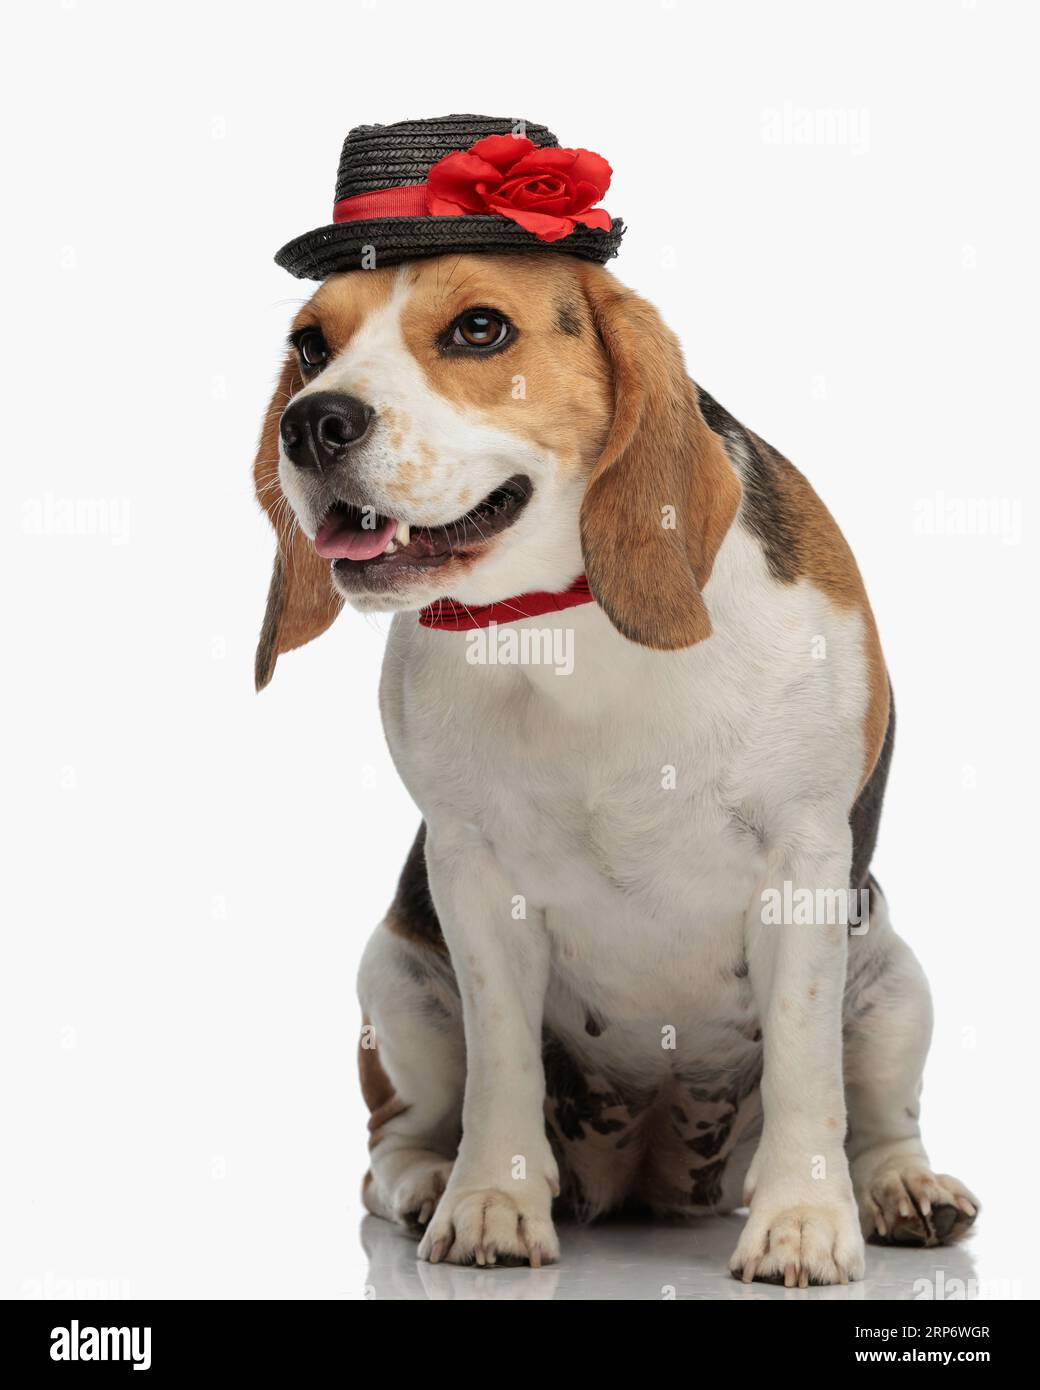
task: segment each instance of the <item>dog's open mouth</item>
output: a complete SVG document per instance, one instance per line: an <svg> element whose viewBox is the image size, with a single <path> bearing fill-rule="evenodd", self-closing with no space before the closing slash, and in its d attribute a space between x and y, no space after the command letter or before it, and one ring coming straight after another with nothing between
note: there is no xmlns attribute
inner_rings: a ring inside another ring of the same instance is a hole
<svg viewBox="0 0 1040 1390"><path fill-rule="evenodd" d="M529 477L519 474L504 482L469 512L455 520L440 526L415 526L377 513L372 509L341 502L334 504L319 526L313 543L318 555L333 562L339 573L369 568L432 567L486 543L514 523L529 500L533 490Z"/></svg>

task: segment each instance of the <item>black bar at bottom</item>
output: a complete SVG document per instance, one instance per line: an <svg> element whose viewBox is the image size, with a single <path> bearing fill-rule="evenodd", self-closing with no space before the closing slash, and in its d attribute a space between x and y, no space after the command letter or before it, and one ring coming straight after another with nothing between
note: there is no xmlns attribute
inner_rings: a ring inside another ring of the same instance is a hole
<svg viewBox="0 0 1040 1390"><path fill-rule="evenodd" d="M161 1301L9 1302L1 1305L0 1373L8 1384L31 1386L54 1375L74 1386L82 1377L127 1380L132 1384L188 1384L188 1377L201 1374L233 1385L244 1376L290 1376L289 1385L320 1384L328 1374L363 1371L375 1355L397 1374L422 1373L439 1362L438 1375L447 1369L428 1326L417 1333L413 1315L395 1328L392 1308L372 1302ZM741 1378L756 1367L814 1372L855 1368L882 1370L893 1365L995 1366L1007 1375L1040 1338L1033 1302L879 1302L854 1299L802 1302L700 1301L685 1314L662 1312L654 1329L672 1328L672 1336L689 1336L689 1375L696 1376L699 1345L709 1336L711 1350L704 1365L731 1360ZM591 1374L617 1341L617 1323L599 1337L585 1313L573 1342L575 1363ZM623 1337L632 1356L648 1345L631 1324ZM553 1378L559 1377L562 1344L557 1327L552 1350ZM454 1338L468 1331L450 1315L443 1331ZM646 1370L660 1366L654 1353Z"/></svg>

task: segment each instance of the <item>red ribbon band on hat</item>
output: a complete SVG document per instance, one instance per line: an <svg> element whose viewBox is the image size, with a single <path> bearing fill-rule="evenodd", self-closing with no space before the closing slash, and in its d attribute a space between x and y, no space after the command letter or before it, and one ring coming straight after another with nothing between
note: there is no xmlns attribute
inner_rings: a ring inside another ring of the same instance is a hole
<svg viewBox="0 0 1040 1390"><path fill-rule="evenodd" d="M371 191L342 199L334 205L333 216L334 223L341 223L372 218L391 217L424 217L429 215L427 204L427 183Z"/></svg>
<svg viewBox="0 0 1040 1390"><path fill-rule="evenodd" d="M438 600L419 611L419 624L427 628L450 631L472 630L487 627L492 623L506 623L555 611L560 612L595 600L584 575L580 575L567 590L558 593L533 592L489 605L468 606L448 598Z"/></svg>
<svg viewBox="0 0 1040 1390"><path fill-rule="evenodd" d="M334 206L333 223L341 224L363 219L490 216L506 218L549 244L569 236L579 225L609 233L613 222L607 210L593 206L609 187L612 170L604 157L585 149L539 148L527 137L503 133L479 138L468 150L451 152L430 166L425 183L376 190L340 199Z"/></svg>

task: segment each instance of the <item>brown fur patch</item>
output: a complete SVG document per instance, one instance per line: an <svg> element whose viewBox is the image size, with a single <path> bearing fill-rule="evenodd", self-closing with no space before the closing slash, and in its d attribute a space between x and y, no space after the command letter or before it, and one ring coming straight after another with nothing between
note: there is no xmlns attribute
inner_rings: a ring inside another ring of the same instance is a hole
<svg viewBox="0 0 1040 1390"><path fill-rule="evenodd" d="M602 442L610 412L609 368L596 341L580 287L579 269L566 258L511 256L450 256L416 267L412 289L402 315L402 335L433 390L462 407L472 407L495 425L556 453L562 464L592 465ZM442 332L462 311L476 307L498 309L516 327L516 338L506 350L480 357L446 353L438 346ZM560 302L573 303L578 325L590 331L562 335L557 320ZM422 440L418 451L435 448L437 440Z"/></svg>
<svg viewBox="0 0 1040 1390"><path fill-rule="evenodd" d="M581 512L582 541L590 587L615 626L627 637L653 648L668 650L689 646L711 635L711 623L700 592L708 581L718 549L738 510L742 488L721 441L702 419L695 386L686 374L679 343L651 306L618 284L602 269L583 267L583 283L596 327L613 372L614 411L610 432L589 480Z"/></svg>
<svg viewBox="0 0 1040 1390"><path fill-rule="evenodd" d="M374 1148L380 1140L382 1128L391 1120L406 1111L408 1107L399 1100L392 1084L379 1059L378 1046L365 1047L363 1039L359 1044L358 1057L360 1081L363 1097L371 1113L368 1125L370 1136L369 1147ZM371 1026L367 1016L363 1018L364 1028L368 1030Z"/></svg>
<svg viewBox="0 0 1040 1390"><path fill-rule="evenodd" d="M265 687L271 678L278 656L311 640L328 628L342 607L342 599L333 591L328 562L321 559L299 529L278 481L278 434L280 417L290 398L303 386L294 354L287 357L265 416L254 466L254 481L257 497L275 530L278 547L255 661L255 680L257 691Z"/></svg>
<svg viewBox="0 0 1040 1390"><path fill-rule="evenodd" d="M343 273L330 276L322 283L309 302L299 312L294 321L294 330L309 326L320 327L328 345L334 355L340 353L348 344L368 317L387 302L392 292L396 277L395 267L375 270Z"/></svg>

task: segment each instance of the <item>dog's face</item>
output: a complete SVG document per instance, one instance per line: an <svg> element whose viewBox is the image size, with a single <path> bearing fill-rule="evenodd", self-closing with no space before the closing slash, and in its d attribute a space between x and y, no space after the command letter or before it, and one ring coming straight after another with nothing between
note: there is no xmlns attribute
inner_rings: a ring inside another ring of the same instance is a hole
<svg viewBox="0 0 1040 1390"><path fill-rule="evenodd" d="M676 342L651 307L618 285L605 270L564 256L449 255L396 267L335 275L324 282L294 322L280 380L268 411L254 472L258 495L279 534L279 549L257 661L257 685L266 684L277 656L325 630L346 598L358 610L414 610L444 596L479 605L538 590L563 590L584 570L596 599L623 635L660 649L686 646L711 632L700 591L739 501L740 487L718 438L705 425Z"/></svg>
<svg viewBox="0 0 1040 1390"><path fill-rule="evenodd" d="M298 315L291 335L301 386L281 415L278 450L280 487L318 555L329 562L334 586L361 610L417 608L445 595L478 605L509 594L566 587L582 569L578 517L584 487L608 433L612 407L611 372L576 270L564 258L459 256L331 277Z"/></svg>

